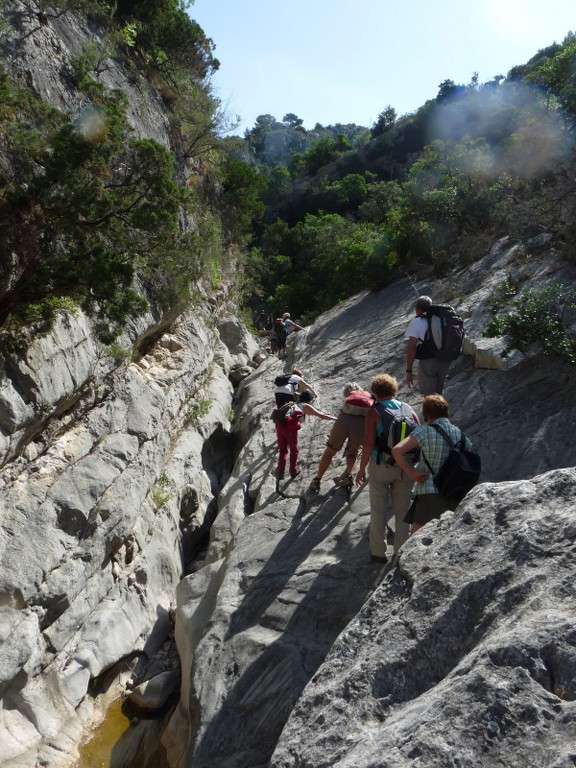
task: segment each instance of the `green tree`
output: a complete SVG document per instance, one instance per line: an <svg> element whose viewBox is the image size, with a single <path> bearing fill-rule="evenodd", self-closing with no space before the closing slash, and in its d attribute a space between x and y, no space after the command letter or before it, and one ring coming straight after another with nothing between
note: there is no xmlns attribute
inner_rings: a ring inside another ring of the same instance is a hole
<svg viewBox="0 0 576 768"><path fill-rule="evenodd" d="M3 267L10 276L0 296L0 327L13 314L25 315L26 309L56 296L69 297L96 314L109 326L108 337L113 337L127 317L142 310L146 303L131 289L137 268L167 252L179 250L189 254L190 278L194 276L194 244L188 241L179 228L179 213L189 194L173 180L174 158L164 147L153 141L133 139L125 114L125 100L120 92L103 97L101 106L83 110L72 123L61 113L46 107L24 89L9 88L5 75L1 80L10 106L0 114L0 189L0 251L4 256Z"/></svg>
<svg viewBox="0 0 576 768"><path fill-rule="evenodd" d="M371 129L371 133L373 137L381 135L396 122L397 116L396 110L389 104L378 116L378 117Z"/></svg>
<svg viewBox="0 0 576 768"><path fill-rule="evenodd" d="M291 182L291 177L287 167L283 165L279 165L272 168L268 175L268 187L265 194L265 203L272 204L276 201L289 189Z"/></svg>
<svg viewBox="0 0 576 768"><path fill-rule="evenodd" d="M250 233L253 223L262 216L264 209L262 195L266 188L266 181L262 174L252 166L233 157L227 157L224 162L222 168L222 209L223 219L228 228L232 239L240 240Z"/></svg>
<svg viewBox="0 0 576 768"><path fill-rule="evenodd" d="M349 151L352 147L349 139L342 134L335 138L325 135L321 136L306 152L301 155L295 155L291 169L293 173L303 168L304 172L310 175L317 173L321 168L334 160L344 152Z"/></svg>
<svg viewBox="0 0 576 768"><path fill-rule="evenodd" d="M529 82L544 86L550 95L556 97L564 108L573 114L576 114L576 36L570 34L559 49L551 49L551 55L546 56L526 74L525 79Z"/></svg>
<svg viewBox="0 0 576 768"><path fill-rule="evenodd" d="M299 118L293 113L287 113L282 119L282 123L288 127L295 128L299 127L303 125L303 120Z"/></svg>
<svg viewBox="0 0 576 768"><path fill-rule="evenodd" d="M289 253L291 268L288 274L280 275L270 300L275 307L290 306L292 312L308 321L358 290L368 286L369 280L365 270L372 256L381 247L385 235L381 230L368 223L358 224L336 214L314 216L309 214L288 232L284 231L283 243L286 247L285 253Z"/></svg>

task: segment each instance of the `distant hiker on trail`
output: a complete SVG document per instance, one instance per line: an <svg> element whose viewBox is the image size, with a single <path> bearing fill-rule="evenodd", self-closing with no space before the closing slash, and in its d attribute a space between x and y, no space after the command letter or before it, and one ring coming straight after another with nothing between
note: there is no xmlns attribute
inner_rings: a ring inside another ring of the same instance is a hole
<svg viewBox="0 0 576 768"><path fill-rule="evenodd" d="M266 314L266 310L262 309L256 318L254 323L257 330L260 331L266 330L270 324L271 324L272 320L270 316Z"/></svg>
<svg viewBox="0 0 576 768"><path fill-rule="evenodd" d="M287 333L289 337L294 331L301 331L305 329L303 327L291 319L290 314L291 313L285 312L282 317L282 319L286 327Z"/></svg>
<svg viewBox="0 0 576 768"><path fill-rule="evenodd" d="M276 387L275 392L275 400L278 408L289 401L296 402L298 393L303 390L307 390L311 392L313 397L316 397L316 393L313 387L303 379L302 372L298 369L294 369L292 374L282 374L276 377L274 382Z"/></svg>
<svg viewBox="0 0 576 768"><path fill-rule="evenodd" d="M394 447L392 452L399 468L415 482L414 490L415 498L405 520L412 525L412 533L433 519L437 519L447 510L455 509L460 500L440 495L434 483L432 472L436 474L448 456L450 448L446 440L435 427L444 431L451 441L461 440L462 431L449 421L449 405L442 395L429 395L424 398L422 409L425 424L417 427L409 436ZM408 453L418 448L421 450L420 462L416 468L405 458ZM471 448L471 442L466 438L465 443L467 448ZM426 467L425 459L431 467L431 471Z"/></svg>
<svg viewBox="0 0 576 768"><path fill-rule="evenodd" d="M334 478L334 483L339 486L351 490L353 483L352 473L364 438L365 418L372 401L372 397L369 392L363 391L357 382L349 382L343 387L344 404L328 437L325 449L320 461L316 475L310 483L310 489L317 494L320 490L321 481L333 458L345 445L345 454L346 468L344 473Z"/></svg>
<svg viewBox="0 0 576 768"><path fill-rule="evenodd" d="M418 382L419 390L422 395L435 394L442 394L445 381L451 362L460 355L464 333L463 321L449 305L434 305L431 298L427 296L420 296L415 303L415 316L410 322L403 337L408 339L406 361L406 384L411 389L414 383L413 368L415 360L419 360L418 373Z"/></svg>
<svg viewBox="0 0 576 768"><path fill-rule="evenodd" d="M286 356L286 351L287 329L285 324L282 318L275 318L274 325L271 336L273 342L272 346L277 354L279 359L284 359Z"/></svg>
<svg viewBox="0 0 576 768"><path fill-rule="evenodd" d="M297 403L287 403L273 412L272 417L275 423L279 456L276 476L278 480L283 479L288 455L289 452L289 466L290 476L294 479L299 473L297 462L299 450L298 445L298 432L301 427L301 423L305 415L315 416L321 419L334 420L336 417L318 410L310 404L313 396L310 391L306 391L301 394Z"/></svg>
<svg viewBox="0 0 576 768"><path fill-rule="evenodd" d="M395 399L398 386L396 379L386 374L381 374L374 377L371 383L371 390L376 400L366 416L365 431L360 464L356 477L357 486L366 481L366 468L369 464L370 527L369 532L371 558L378 562L386 562L387 538L387 514L389 498L391 500L395 521L394 550L396 554L409 535L409 528L404 519L411 503L413 480L401 466L396 465L391 453L392 447L398 440L399 433L411 431L419 422L418 417L410 405Z"/></svg>

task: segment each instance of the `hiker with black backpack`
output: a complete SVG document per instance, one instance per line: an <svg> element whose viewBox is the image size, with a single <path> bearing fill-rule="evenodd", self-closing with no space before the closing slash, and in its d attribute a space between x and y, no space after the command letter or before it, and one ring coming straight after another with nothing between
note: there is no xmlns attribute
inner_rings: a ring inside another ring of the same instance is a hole
<svg viewBox="0 0 576 768"><path fill-rule="evenodd" d="M415 483L414 490L415 498L405 519L411 525L413 533L432 519L438 519L445 511L454 509L470 487L477 483L481 469L480 457L473 452L471 442L460 429L450 422L448 403L442 395L429 395L424 398L422 410L425 424L415 428L411 434L393 448L392 453L397 465ZM421 462L416 467L406 458L419 448Z"/></svg>
<svg viewBox="0 0 576 768"><path fill-rule="evenodd" d="M273 347L277 353L279 359L284 359L286 356L286 351L287 329L285 324L282 318L277 318L276 317L271 335L273 342Z"/></svg>
<svg viewBox="0 0 576 768"><path fill-rule="evenodd" d="M278 480L283 479L287 460L289 453L289 469L291 478L295 478L299 473L297 464L299 451L298 442L298 432L306 415L315 416L324 420L336 420L335 416L326 413L315 408L311 403L313 396L311 392L307 390L301 394L296 402L288 402L277 408L272 412L271 417L275 425L279 455L276 476Z"/></svg>
<svg viewBox="0 0 576 768"><path fill-rule="evenodd" d="M422 395L435 394L442 394L446 377L451 363L461 354L463 339L465 334L463 321L451 306L442 304L435 305L429 296L420 296L415 303L415 316L410 322L403 337L408 340L406 362L406 384L411 389L414 383L413 368L415 360L418 360L418 380L419 390Z"/></svg>
<svg viewBox="0 0 576 768"><path fill-rule="evenodd" d="M413 480L404 469L396 464L392 454L392 447L419 424L419 419L411 406L396 399L398 384L395 378L386 374L379 374L371 381L371 391L375 399L366 416L365 431L360 464L355 480L358 486L366 481L366 468L369 467L368 477L370 505L370 521L369 534L371 558L378 562L386 562L388 504L390 499L395 520L394 549L396 554L409 535L409 528L404 519L411 503Z"/></svg>
<svg viewBox="0 0 576 768"><path fill-rule="evenodd" d="M277 376L274 381L275 387L275 400L278 407L288 402L296 402L297 396L300 392L305 390L310 391L313 397L316 397L316 393L313 387L303 379L302 371L294 368L292 374L281 374Z"/></svg>

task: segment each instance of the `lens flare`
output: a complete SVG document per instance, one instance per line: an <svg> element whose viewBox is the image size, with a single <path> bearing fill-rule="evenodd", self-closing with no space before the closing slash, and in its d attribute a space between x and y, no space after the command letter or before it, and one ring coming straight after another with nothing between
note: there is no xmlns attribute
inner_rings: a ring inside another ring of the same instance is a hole
<svg viewBox="0 0 576 768"><path fill-rule="evenodd" d="M104 117L100 109L94 106L86 106L79 111L74 120L74 129L87 141L93 143L98 143L104 140L106 136L106 125Z"/></svg>

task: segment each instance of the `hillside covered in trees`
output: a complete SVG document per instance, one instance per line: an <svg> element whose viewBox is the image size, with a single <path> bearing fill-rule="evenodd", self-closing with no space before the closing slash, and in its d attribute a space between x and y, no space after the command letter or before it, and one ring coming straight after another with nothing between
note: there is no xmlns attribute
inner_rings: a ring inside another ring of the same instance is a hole
<svg viewBox="0 0 576 768"><path fill-rule="evenodd" d="M357 126L316 127L307 132L296 115L289 113L279 122L269 115L260 116L244 137L251 159L268 183L265 191L266 215L256 230L248 260L250 303L277 313L287 308L306 323L360 288L378 289L425 266L440 274L478 258L495 238L505 235L524 242L544 233L551 234L555 248L568 260L575 259L574 234L575 191L576 37L570 32L561 44L556 43L538 52L531 60L484 84L474 75L466 86L447 80L440 84L437 97L424 103L416 112L398 118L392 105L385 108L370 130Z"/></svg>

